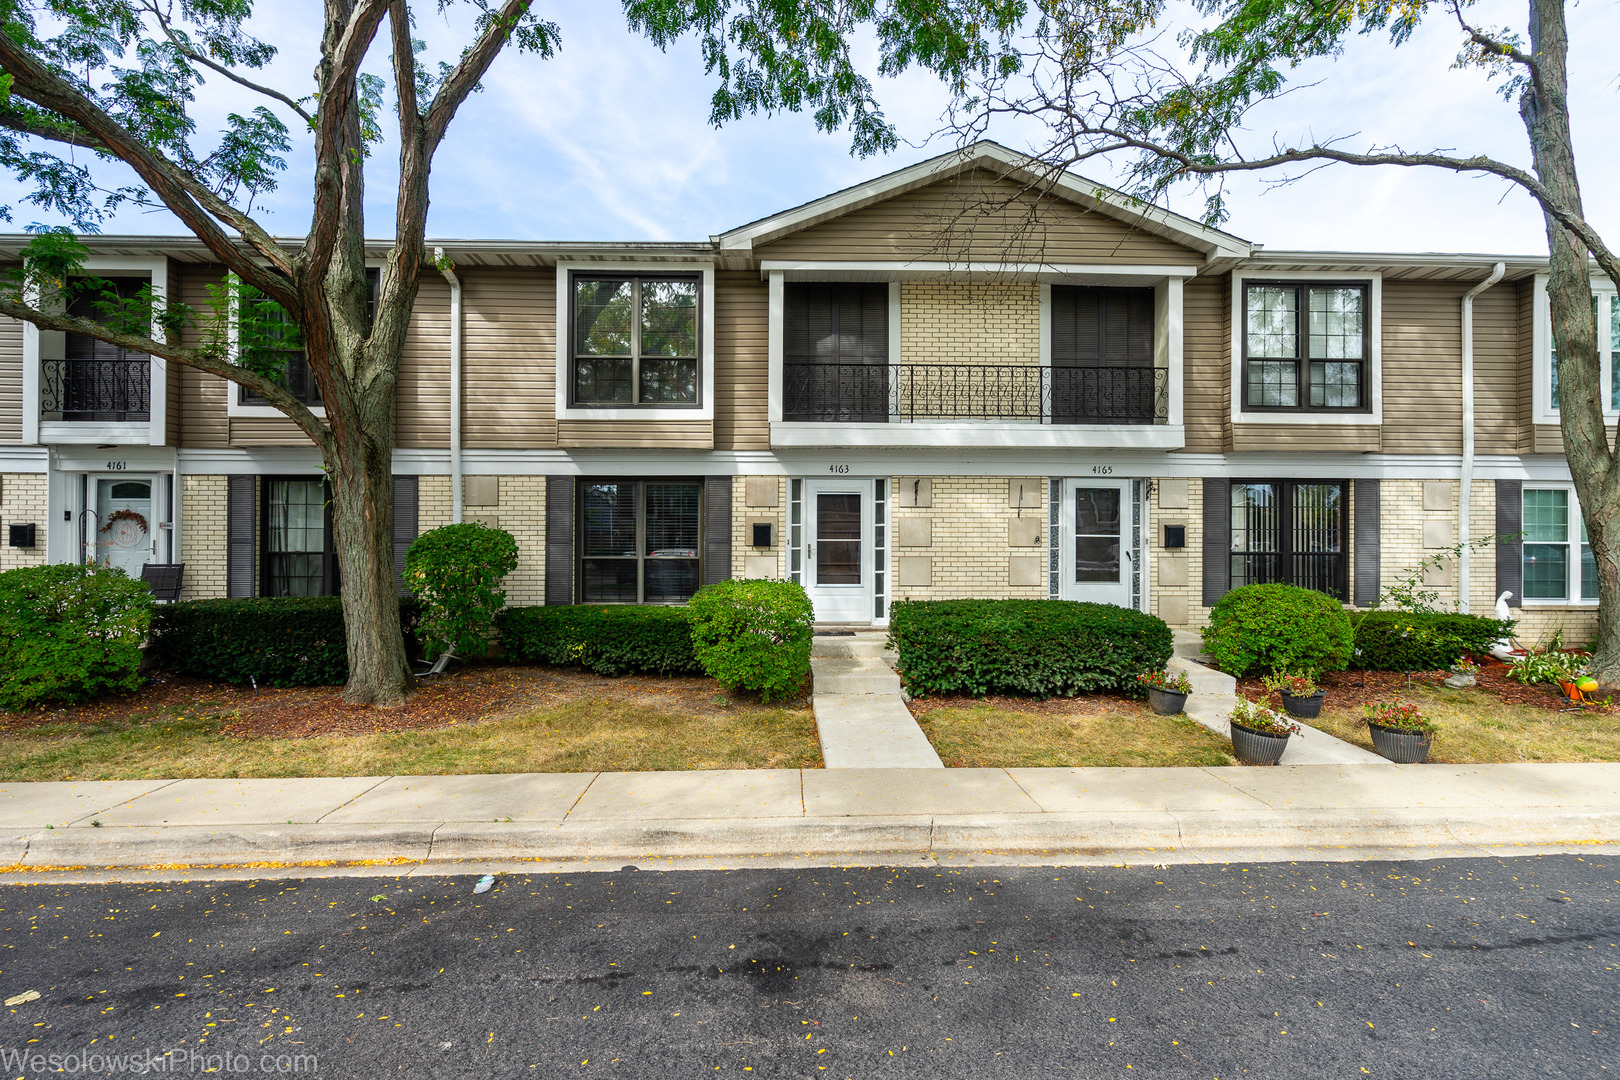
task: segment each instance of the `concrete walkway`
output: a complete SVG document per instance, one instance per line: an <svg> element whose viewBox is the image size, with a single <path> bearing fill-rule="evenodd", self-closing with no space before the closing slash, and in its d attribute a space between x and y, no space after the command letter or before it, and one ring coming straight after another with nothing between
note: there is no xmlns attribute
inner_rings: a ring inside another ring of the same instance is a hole
<svg viewBox="0 0 1620 1080"><path fill-rule="evenodd" d="M852 769L33 783L0 785L0 882L123 866L159 876L193 868L244 867L246 872L326 865L393 873L465 863L603 860L614 869L628 861L681 858L900 862L919 859L1148 862L1427 857L1444 853L1476 855L1518 844L1585 853L1599 845L1620 844L1620 764L1396 765L1378 769L1327 765L1245 768Z"/></svg>
<svg viewBox="0 0 1620 1080"><path fill-rule="evenodd" d="M1193 687L1185 709L1186 715L1225 738L1230 736L1229 714L1236 703L1236 680L1231 676L1196 661L1202 652L1201 636L1195 632L1175 631L1175 654L1167 665L1168 670L1186 672ZM1296 719L1302 731L1290 738L1281 761L1282 765L1391 765L1388 760L1372 752L1344 741Z"/></svg>
<svg viewBox="0 0 1620 1080"><path fill-rule="evenodd" d="M906 707L899 678L889 663L895 654L885 651L886 631L856 631L850 636L816 636L812 642L813 706L824 763L828 769L878 768L944 768L936 752Z"/></svg>

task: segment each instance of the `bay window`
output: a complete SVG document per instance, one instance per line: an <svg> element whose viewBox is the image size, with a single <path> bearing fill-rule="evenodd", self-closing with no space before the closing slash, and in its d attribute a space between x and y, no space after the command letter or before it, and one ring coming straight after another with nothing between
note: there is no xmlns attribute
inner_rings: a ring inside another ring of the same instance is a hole
<svg viewBox="0 0 1620 1080"><path fill-rule="evenodd" d="M574 273L571 279L570 337L572 353L570 385L571 403L582 406L696 406L699 402L699 277L695 275L599 274Z"/></svg>
<svg viewBox="0 0 1620 1080"><path fill-rule="evenodd" d="M702 481L653 479L645 480L582 480L579 498L580 603L685 603L700 586L701 514L703 487Z"/></svg>
<svg viewBox="0 0 1620 1080"><path fill-rule="evenodd" d="M1368 287L1360 283L1279 282L1251 281L1243 283L1243 367L1244 407L1251 410L1364 411L1369 406Z"/></svg>
<svg viewBox="0 0 1620 1080"><path fill-rule="evenodd" d="M1588 542L1587 531L1572 488L1563 486L1532 488L1523 488L1523 594L1526 601L1580 602L1597 600L1598 592L1596 565Z"/></svg>
<svg viewBox="0 0 1620 1080"><path fill-rule="evenodd" d="M1342 601L1347 595L1347 561L1344 555L1348 505L1344 483L1335 481L1254 480L1231 483L1231 587L1235 589L1248 584L1283 583L1320 591Z"/></svg>

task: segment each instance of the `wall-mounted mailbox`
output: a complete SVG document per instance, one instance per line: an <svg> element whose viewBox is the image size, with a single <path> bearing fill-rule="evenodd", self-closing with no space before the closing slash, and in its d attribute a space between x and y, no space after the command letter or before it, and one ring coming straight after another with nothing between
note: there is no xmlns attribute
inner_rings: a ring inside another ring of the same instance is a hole
<svg viewBox="0 0 1620 1080"><path fill-rule="evenodd" d="M767 522L757 522L752 524L752 547L767 548L773 546L773 523Z"/></svg>
<svg viewBox="0 0 1620 1080"><path fill-rule="evenodd" d="M1164 528L1164 548L1169 549L1181 549L1186 547L1186 525L1172 525L1166 524Z"/></svg>
<svg viewBox="0 0 1620 1080"><path fill-rule="evenodd" d="M11 548L34 548L36 543L36 526L32 523L22 524L14 523L9 526L8 535L8 543Z"/></svg>

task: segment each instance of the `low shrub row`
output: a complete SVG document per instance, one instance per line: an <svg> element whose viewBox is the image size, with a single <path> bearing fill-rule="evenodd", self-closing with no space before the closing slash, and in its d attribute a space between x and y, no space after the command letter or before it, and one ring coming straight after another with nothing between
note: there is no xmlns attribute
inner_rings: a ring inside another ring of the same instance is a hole
<svg viewBox="0 0 1620 1080"><path fill-rule="evenodd" d="M59 564L15 569L0 574L0 708L14 711L53 701L76 702L100 693L132 691L140 685L141 644L147 635L153 604L148 586L113 568Z"/></svg>
<svg viewBox="0 0 1620 1080"><path fill-rule="evenodd" d="M276 687L342 684L348 677L346 643L341 599L337 596L200 600L160 606L155 609L148 655L154 667L213 681ZM412 640L421 605L412 597L400 600L400 619L409 644Z"/></svg>
<svg viewBox="0 0 1620 1080"><path fill-rule="evenodd" d="M1397 611L1374 610L1349 615L1354 627L1354 646L1353 667L1366 670L1425 671L1446 669L1464 655L1483 655L1496 642L1508 637L1514 625L1513 621L1459 613L1416 613Z"/></svg>
<svg viewBox="0 0 1620 1080"><path fill-rule="evenodd" d="M1130 694L1142 693L1135 676L1144 671L1161 670L1173 652L1173 637L1166 623L1158 617L1110 605L1051 600L898 601L891 610L890 637L907 691L914 696L960 694L975 696L1006 693L1043 697L1107 690Z"/></svg>
<svg viewBox="0 0 1620 1080"><path fill-rule="evenodd" d="M690 674L703 670L693 649L689 620L685 608L624 605L599 606L581 605L507 608L496 614L495 623L502 652L508 659L523 662L581 666L599 675L616 676L635 673Z"/></svg>

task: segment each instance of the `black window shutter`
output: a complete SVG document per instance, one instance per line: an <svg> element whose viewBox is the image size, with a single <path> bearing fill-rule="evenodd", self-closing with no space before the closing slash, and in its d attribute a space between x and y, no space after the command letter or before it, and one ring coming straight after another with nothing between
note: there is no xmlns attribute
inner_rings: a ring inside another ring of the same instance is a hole
<svg viewBox="0 0 1620 1080"><path fill-rule="evenodd" d="M575 478L564 476L548 477L546 486L545 587L545 605L568 605L574 603L574 532Z"/></svg>
<svg viewBox="0 0 1620 1080"><path fill-rule="evenodd" d="M1354 582L1353 603L1360 607L1370 607L1376 602L1381 590L1380 539L1380 481L1375 479L1354 480L1353 535Z"/></svg>
<svg viewBox="0 0 1620 1080"><path fill-rule="evenodd" d="M704 560L702 583L707 585L731 579L731 527L732 481L730 476L707 477L705 481Z"/></svg>
<svg viewBox="0 0 1620 1080"><path fill-rule="evenodd" d="M408 595L410 591L406 585L403 576L407 551L416 538L418 530L418 478L414 476L394 476L392 480L393 488L393 555L397 589L400 595Z"/></svg>
<svg viewBox="0 0 1620 1080"><path fill-rule="evenodd" d="M1523 527L1522 482L1510 480L1497 480L1496 485L1496 533L1501 536L1514 536L1512 540L1498 543L1496 551L1496 593L1510 592L1509 607L1521 608L1523 600L1523 543L1521 534Z"/></svg>
<svg viewBox="0 0 1620 1080"><path fill-rule="evenodd" d="M227 596L231 598L246 598L255 595L255 532L255 475L228 477L227 510Z"/></svg>
<svg viewBox="0 0 1620 1080"><path fill-rule="evenodd" d="M1211 607L1230 589L1231 555L1231 483L1229 479L1205 478L1202 485L1203 511L1203 542L1202 599L1204 607Z"/></svg>

